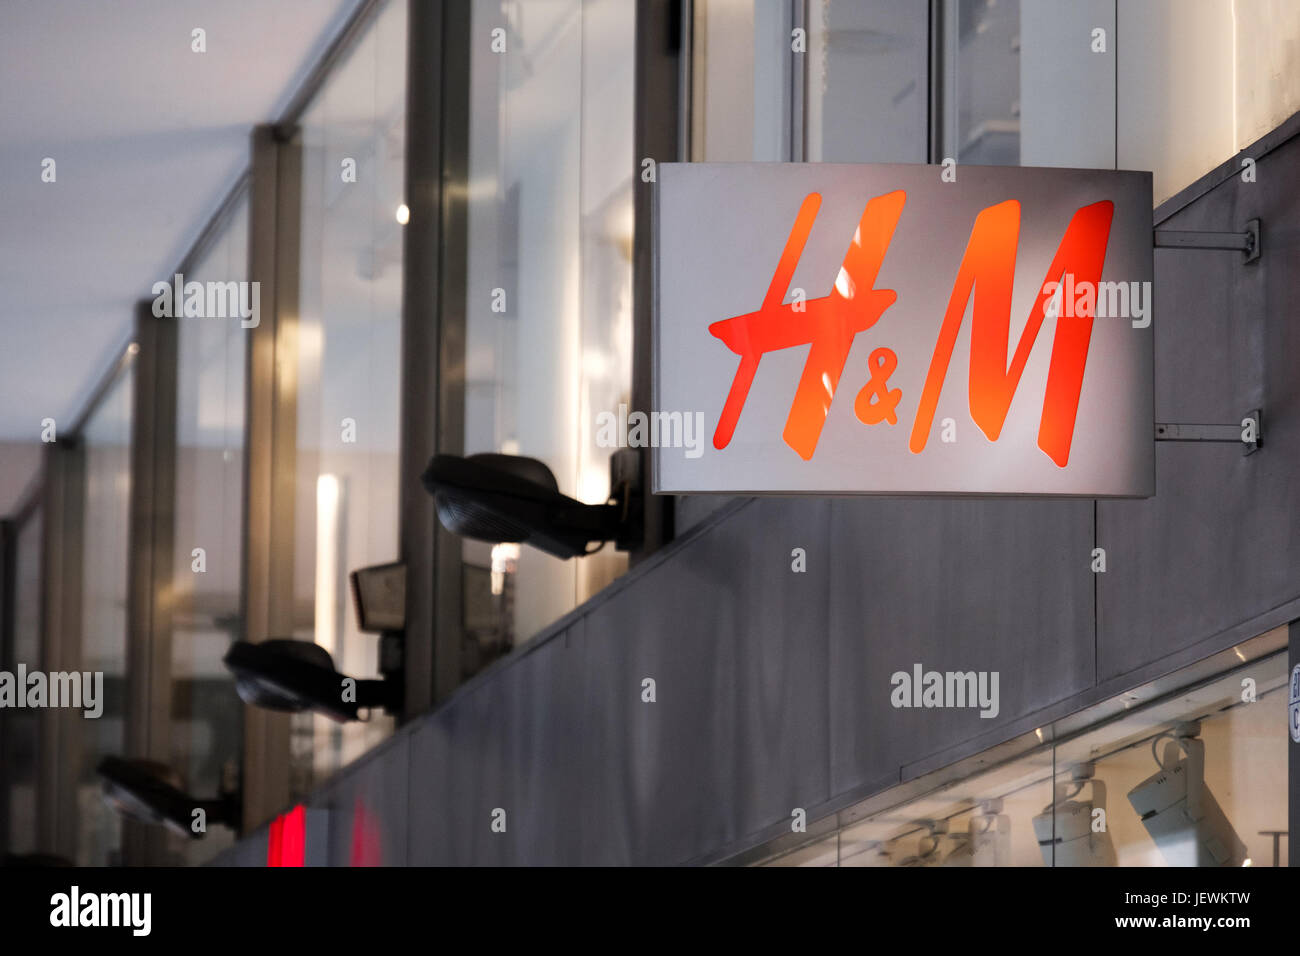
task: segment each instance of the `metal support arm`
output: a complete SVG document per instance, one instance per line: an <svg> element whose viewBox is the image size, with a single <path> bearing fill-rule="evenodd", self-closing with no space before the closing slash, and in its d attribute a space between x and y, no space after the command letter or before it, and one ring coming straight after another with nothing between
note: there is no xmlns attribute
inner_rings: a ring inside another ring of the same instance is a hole
<svg viewBox="0 0 1300 956"><path fill-rule="evenodd" d="M1247 223L1246 230L1241 232L1189 231L1154 229L1154 244L1156 248L1173 248L1239 251L1245 253L1245 262L1254 262L1260 257L1261 249L1260 219L1252 219Z"/></svg>
<svg viewBox="0 0 1300 956"><path fill-rule="evenodd" d="M1262 443L1262 409L1253 409L1245 415L1239 424L1193 424L1155 423L1155 440L1160 441L1240 443L1244 445L1244 454L1248 455L1258 450Z"/></svg>

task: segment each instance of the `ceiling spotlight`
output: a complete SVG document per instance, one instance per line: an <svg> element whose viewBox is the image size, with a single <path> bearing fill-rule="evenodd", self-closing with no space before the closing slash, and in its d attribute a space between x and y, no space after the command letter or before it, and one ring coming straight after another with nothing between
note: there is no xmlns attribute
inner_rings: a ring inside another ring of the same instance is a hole
<svg viewBox="0 0 1300 956"><path fill-rule="evenodd" d="M163 825L175 833L195 839L205 836L207 823L219 823L233 828L238 825L240 812L238 797L232 793L223 794L214 800L197 799L186 792L179 774L167 765L143 759L128 759L110 756L101 760L96 769L102 779L105 800L125 817L149 824ZM195 828L195 822L204 821L204 827Z"/></svg>
<svg viewBox="0 0 1300 956"><path fill-rule="evenodd" d="M927 820L915 821L926 831L918 839L916 853L900 859L897 865L903 867L929 867L942 865L947 856L953 853L962 853L966 834L950 834L948 820ZM959 861L953 865L961 865Z"/></svg>
<svg viewBox="0 0 1300 956"><path fill-rule="evenodd" d="M408 206L403 203L398 206L395 213L395 218L398 223L402 225L408 224L410 219L410 211Z"/></svg>
<svg viewBox="0 0 1300 956"><path fill-rule="evenodd" d="M1003 801L999 798L992 798L979 803L979 814L972 814L966 834L957 834L956 845L944 860L943 867L971 866L980 867L998 867L1011 865L1010 842L1010 817L1003 813Z"/></svg>
<svg viewBox="0 0 1300 956"><path fill-rule="evenodd" d="M278 711L295 712L313 710L341 722L360 719L360 710L378 707L394 712L400 708L400 682L384 679L356 679L347 677L336 670L330 653L313 642L279 638L255 643L240 640L232 644L222 663L235 675L236 690L245 703Z"/></svg>
<svg viewBox="0 0 1300 956"><path fill-rule="evenodd" d="M1233 867L1245 865L1247 858L1246 848L1204 782L1205 744L1199 739L1200 725L1196 720L1178 724L1172 733L1159 734L1152 742L1152 752L1160 770L1128 792L1128 799L1141 818L1143 824L1170 866ZM1169 739L1162 758L1157 748L1162 739ZM1186 756L1179 760L1180 751Z"/></svg>
<svg viewBox="0 0 1300 956"><path fill-rule="evenodd" d="M1104 867L1117 865L1116 853L1111 835L1105 827L1106 801L1106 787L1104 782L1095 778L1095 766L1090 760L1071 767L1071 782L1057 785L1054 789L1054 801L1031 821L1046 866L1065 867ZM1077 799L1086 785L1090 787L1088 800ZM1102 829L1094 831L1094 821L1101 821Z"/></svg>
<svg viewBox="0 0 1300 956"><path fill-rule="evenodd" d="M468 457L435 455L422 477L423 486L434 496L439 517L445 528L461 536L492 543L526 543L559 558L570 558L592 553L591 545L614 541L617 548L627 550L640 543L641 517L636 482L611 480L615 496L606 504L590 505L559 493L557 481L547 466L534 458L485 452ZM615 467L625 467L629 458L616 456Z"/></svg>

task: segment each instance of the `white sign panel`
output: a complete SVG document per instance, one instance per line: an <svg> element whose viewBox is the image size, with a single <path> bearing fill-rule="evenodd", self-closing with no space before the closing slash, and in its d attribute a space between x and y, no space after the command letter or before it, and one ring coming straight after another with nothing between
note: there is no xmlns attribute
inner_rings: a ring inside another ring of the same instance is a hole
<svg viewBox="0 0 1300 956"><path fill-rule="evenodd" d="M654 491L667 493L798 494L897 493L1148 496L1154 493L1152 192L1150 173L1010 167L798 164L663 164L656 185L655 408L637 423L654 433L641 439L655 446ZM703 417L703 435L684 443L680 430Z"/></svg>

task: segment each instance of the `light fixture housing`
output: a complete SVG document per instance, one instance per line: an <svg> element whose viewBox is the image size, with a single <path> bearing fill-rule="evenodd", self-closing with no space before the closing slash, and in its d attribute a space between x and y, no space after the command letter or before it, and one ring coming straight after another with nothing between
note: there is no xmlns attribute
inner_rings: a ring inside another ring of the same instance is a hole
<svg viewBox="0 0 1300 956"><path fill-rule="evenodd" d="M1071 782L1059 784L1054 788L1054 802L1032 819L1032 825L1045 865L1063 867L1109 867L1117 865L1117 856L1109 829L1093 832L1094 812L1099 809L1105 814L1107 795L1105 782L1095 778L1095 764L1089 760L1075 765L1071 769ZM1087 800L1080 798L1085 785L1091 789Z"/></svg>
<svg viewBox="0 0 1300 956"><path fill-rule="evenodd" d="M109 756L102 759L95 770L102 779L105 800L125 817L144 823L165 826L174 833L194 839L203 838L207 828L196 832L193 826L195 810L202 810L206 823L217 823L233 828L238 826L240 814L239 798L233 793L222 794L215 800L200 800L186 792L180 775L170 766L152 761Z"/></svg>
<svg viewBox="0 0 1300 956"><path fill-rule="evenodd" d="M560 493L554 475L544 463L529 457L485 452L467 457L436 454L421 477L425 489L434 496L439 519L447 529L461 536L491 543L526 543L556 557L567 559L591 553L590 544L613 541L620 550L630 550L640 544L642 517L639 495L629 481L614 483L614 495L606 504L589 505Z"/></svg>
<svg viewBox="0 0 1300 956"><path fill-rule="evenodd" d="M348 679L336 669L328 651L313 642L282 638L256 642L238 641L233 643L222 661L235 677L236 690L243 701L251 705L284 712L315 711L340 722L360 720L360 710L378 707L394 712L400 708L400 682L388 680L354 679L351 687L345 683Z"/></svg>
<svg viewBox="0 0 1300 956"><path fill-rule="evenodd" d="M1172 733L1161 734L1152 741L1152 750L1160 769L1130 791L1126 796L1169 866L1236 867L1244 865L1247 859L1246 849L1204 781L1205 744L1199 739L1200 725L1196 720L1179 724ZM1163 759L1158 755L1158 744L1165 738L1169 739ZM1181 759L1177 758L1180 750L1186 755Z"/></svg>

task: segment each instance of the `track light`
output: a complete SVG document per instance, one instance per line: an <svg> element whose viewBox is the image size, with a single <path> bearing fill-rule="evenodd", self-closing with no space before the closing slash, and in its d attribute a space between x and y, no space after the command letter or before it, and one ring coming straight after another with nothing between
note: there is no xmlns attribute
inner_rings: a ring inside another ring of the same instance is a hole
<svg viewBox="0 0 1300 956"><path fill-rule="evenodd" d="M947 819L935 820L925 819L916 822L926 831L917 841L917 853L901 858L897 865L903 867L926 867L942 865L947 856L960 850L965 835L950 834Z"/></svg>
<svg viewBox="0 0 1300 956"><path fill-rule="evenodd" d="M953 834L955 847L944 859L943 867L998 867L1011 865L1010 844L1010 817L1003 813L1003 801L999 797L981 801L978 814L972 814L965 834Z"/></svg>
<svg viewBox="0 0 1300 956"><path fill-rule="evenodd" d="M613 497L605 504L589 505L560 493L554 476L546 465L534 458L485 452L467 457L435 455L422 477L423 486L434 496L439 518L447 529L461 536L492 543L526 543L561 559L591 554L590 544L614 541L617 549L628 550L640 544L642 515L637 481L612 479ZM628 457L616 455L612 468L625 468Z"/></svg>
<svg viewBox="0 0 1300 956"><path fill-rule="evenodd" d="M1178 724L1172 733L1159 734L1152 742L1152 752L1160 770L1128 792L1128 799L1141 818L1143 824L1170 866L1235 867L1247 864L1246 849L1204 781L1205 744L1199 739L1200 725L1196 720ZM1159 741L1168 738L1163 759L1158 750ZM1186 755L1179 760L1180 750Z"/></svg>
<svg viewBox="0 0 1300 956"><path fill-rule="evenodd" d="M1074 765L1071 769L1071 783L1054 786L1054 801L1031 821L1046 866L1066 867L1105 867L1118 865L1113 841L1106 825L1106 787L1104 782L1095 778L1095 767L1091 760ZM1087 800L1077 799L1087 785L1090 792ZM1102 829L1094 831L1094 821L1101 821Z"/></svg>
<svg viewBox="0 0 1300 956"><path fill-rule="evenodd" d="M205 835L207 823L218 823L234 828L239 824L239 800L233 793L223 794L214 800L200 800L185 792L180 775L168 765L141 759L128 759L110 756L103 759L97 766L97 773L103 779L104 799L124 816L144 823L163 825L177 834L197 839ZM195 823L201 820L205 826L195 828Z"/></svg>
<svg viewBox="0 0 1300 956"><path fill-rule="evenodd" d="M341 722L360 719L360 709L381 707L391 712L400 709L400 682L386 680L359 680L347 677L336 670L330 653L313 642L279 638L255 643L240 641L233 643L222 662L235 676L236 691L244 702L254 706L285 712L315 711Z"/></svg>

